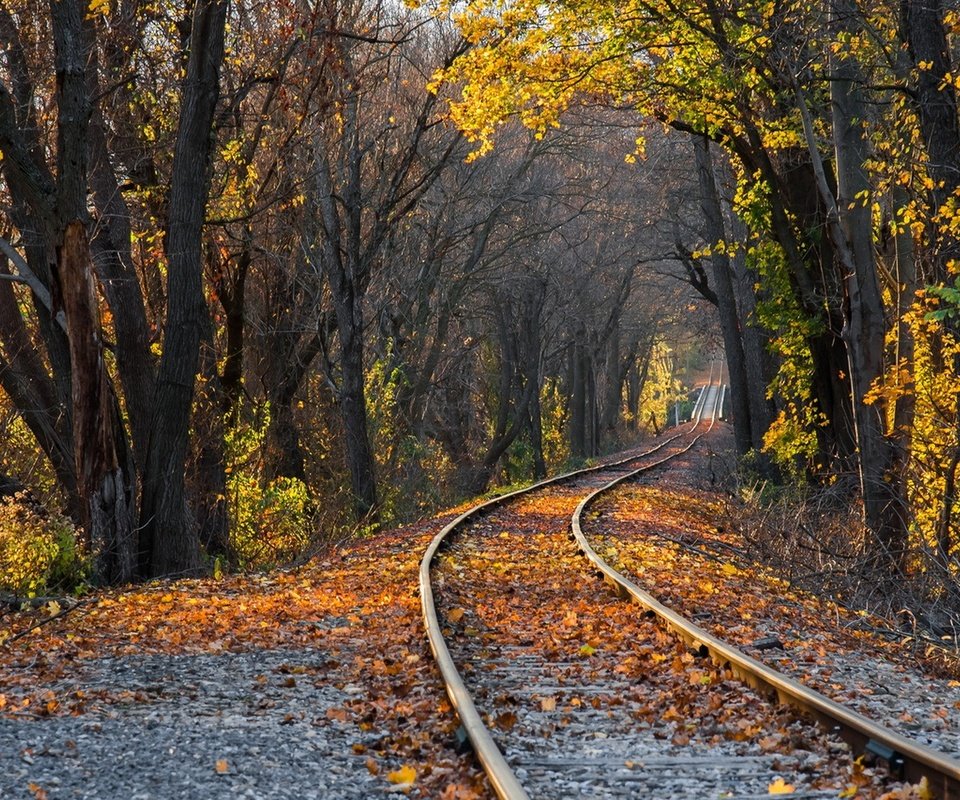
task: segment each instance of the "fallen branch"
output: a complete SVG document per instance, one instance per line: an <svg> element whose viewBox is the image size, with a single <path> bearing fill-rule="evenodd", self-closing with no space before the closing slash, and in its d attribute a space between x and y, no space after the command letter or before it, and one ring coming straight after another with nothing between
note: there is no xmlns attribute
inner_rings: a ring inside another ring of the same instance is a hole
<svg viewBox="0 0 960 800"><path fill-rule="evenodd" d="M68 614L86 603L86 600L80 600L72 605L62 608L56 613L43 618L27 628L9 637L2 641L2 646L8 646L12 643L28 635L34 631L56 620L63 618Z"/></svg>

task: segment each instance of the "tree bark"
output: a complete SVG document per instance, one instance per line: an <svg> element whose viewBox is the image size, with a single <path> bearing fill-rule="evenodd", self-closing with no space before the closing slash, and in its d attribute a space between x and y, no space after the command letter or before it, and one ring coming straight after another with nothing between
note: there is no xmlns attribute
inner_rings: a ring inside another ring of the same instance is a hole
<svg viewBox="0 0 960 800"><path fill-rule="evenodd" d="M953 69L944 19L945 6L943 0L901 0L901 38L905 41L917 77L914 89L914 102L921 124L921 131L927 153L927 170L932 181L931 195L934 214L953 196L960 185L960 121L955 87L952 79ZM950 279L948 264L960 258L960 239L940 224L938 231L940 240L934 250L935 254L932 274L926 277L929 283L944 283Z"/></svg>
<svg viewBox="0 0 960 800"><path fill-rule="evenodd" d="M101 583L128 581L133 577L136 551L134 525L134 478L118 403L110 387L103 356L96 284L86 227L86 199L88 175L87 149L90 109L86 71L87 52L82 31L84 8L78 0L63 0L50 6L55 48L57 95L57 167L56 206L57 226L55 302L62 303L69 345L73 420L73 441L80 510L86 541L95 561L95 577Z"/></svg>
<svg viewBox="0 0 960 800"><path fill-rule="evenodd" d="M741 331L741 325L733 286L731 261L725 250L716 246L726 240L720 201L713 170L713 163L707 137L694 137L694 144L704 226L704 237L713 250L710 257L729 377L731 411L733 415L734 437L737 452L742 455L748 453L753 444L751 432L752 427L748 385Z"/></svg>
<svg viewBox="0 0 960 800"><path fill-rule="evenodd" d="M73 377L73 406L76 470L86 542L95 560L95 574L98 584L128 582L135 576L136 552L133 468L126 445L118 405L110 387L103 358L96 290L91 259L84 224L76 221L67 226L63 243L58 250L58 274L64 311L67 321Z"/></svg>
<svg viewBox="0 0 960 800"><path fill-rule="evenodd" d="M137 465L142 470L153 407L157 364L150 348L150 333L143 296L132 255L130 213L124 198L111 157L108 141L109 133L101 105L92 108L88 134L89 186L97 217L91 231L90 244L94 265L113 318L117 372L122 388ZM85 13L83 23L86 46L91 55L87 68L87 90L89 98L101 94L100 65L96 59L96 37L91 16Z"/></svg>
<svg viewBox="0 0 960 800"><path fill-rule="evenodd" d="M208 313L202 287L201 240L210 182L211 128L219 93L220 68L223 58L227 0L197 0L194 10L171 181L166 248L168 263L167 293L168 307L151 430L146 455L140 518L140 569L144 576L194 574L200 567L198 534L187 510L184 478L194 386L199 364L199 348Z"/></svg>
<svg viewBox="0 0 960 800"><path fill-rule="evenodd" d="M863 127L868 114L862 93L863 80L858 63L853 55L832 54L831 98L838 195L835 201L821 167L817 172L818 189L827 207L828 228L845 274L846 316L842 336L847 348L865 525L871 538L868 554L874 566L889 576L899 567L906 549L906 532L900 479L890 470L894 460L894 443L884 435L882 404L866 404L864 399L882 377L885 330L882 300L874 261L870 205L867 201L871 188L865 165L868 155L868 143ZM852 33L857 10L849 0L831 0L831 24L836 32ZM820 163L809 113L803 95L798 95L805 133L815 169Z"/></svg>
<svg viewBox="0 0 960 800"><path fill-rule="evenodd" d="M571 407L570 418L570 443L571 455L576 459L582 459L586 457L587 447L587 406L586 349L582 340L586 334L580 325L570 348L570 363L569 372L571 385L569 394Z"/></svg>

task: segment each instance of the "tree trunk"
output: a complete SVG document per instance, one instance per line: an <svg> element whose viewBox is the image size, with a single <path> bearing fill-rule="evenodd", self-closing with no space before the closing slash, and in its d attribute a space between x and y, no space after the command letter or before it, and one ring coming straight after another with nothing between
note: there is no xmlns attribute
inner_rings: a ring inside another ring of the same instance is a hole
<svg viewBox="0 0 960 800"><path fill-rule="evenodd" d="M542 414L540 401L541 379L541 317L546 291L545 284L536 283L524 295L519 322L521 329L521 351L520 358L524 386L529 389L528 428L533 455L533 476L536 481L546 477L546 466L543 448L542 423Z"/></svg>
<svg viewBox="0 0 960 800"><path fill-rule="evenodd" d="M248 228L245 232L242 249L236 257L233 269L229 271L227 265L222 263L218 254L214 269L218 297L224 310L226 341L222 371L220 379L224 395L224 411L232 427L238 421L243 390L243 375L246 326L246 283L251 263L251 233Z"/></svg>
<svg viewBox="0 0 960 800"><path fill-rule="evenodd" d="M230 526L227 497L226 458L225 447L226 417L224 410L227 403L217 368L217 361L212 338L212 330L208 330L201 347L200 372L202 379L194 406L194 433L191 443L191 457L188 473L192 490L188 505L193 509L198 538L205 554L209 557L221 556L231 560Z"/></svg>
<svg viewBox="0 0 960 800"><path fill-rule="evenodd" d="M150 334L143 296L132 256L130 214L122 193L108 146L108 128L99 105L93 109L89 127L89 184L97 218L92 230L90 243L94 265L113 318L117 372L122 387L136 462L141 471L153 412L156 371L155 359L150 349ZM91 98L100 95L99 62L88 65L87 76L88 93ZM95 36L91 14L84 15L84 27L90 52L96 55Z"/></svg>
<svg viewBox="0 0 960 800"><path fill-rule="evenodd" d="M146 454L140 517L140 571L146 576L193 574L200 566L198 533L187 510L184 480L194 387L199 364L199 349L208 314L203 292L201 250L202 232L210 182L211 128L219 93L219 76L223 55L227 0L198 0L194 8L190 44L171 179L166 249L168 261L167 293L168 306L151 433Z"/></svg>
<svg viewBox="0 0 960 800"><path fill-rule="evenodd" d="M80 504L78 499L72 440L66 437L58 421L59 406L55 387L27 332L11 283L0 279L0 339L4 356L0 360L0 384L12 401L52 466L61 488L68 499L69 513L79 521ZM0 274L10 274L4 261L0 266Z"/></svg>
<svg viewBox="0 0 960 800"><path fill-rule="evenodd" d="M931 195L935 214L960 187L960 121L949 46L944 19L944 0L903 0L901 7L901 36L906 43L917 78L913 96L928 157L926 167L932 182ZM950 261L960 259L960 239L945 226L939 225L938 230L940 240L933 249L935 253L933 273L926 278L928 283L944 283L950 279L948 265Z"/></svg>
<svg viewBox="0 0 960 800"><path fill-rule="evenodd" d="M863 82L855 56L832 53L831 107L837 170L838 198L834 201L822 171L817 175L820 193L828 207L828 223L845 275L846 313L843 336L847 347L852 401L859 456L859 471L864 510L864 521L871 538L868 554L875 566L889 574L900 565L905 550L906 536L900 478L891 472L894 456L894 443L885 437L881 403L866 405L865 398L883 374L883 353L885 334L882 300L874 262L870 203L864 201L871 189L865 166L868 155L868 144L863 128L868 113L861 93ZM831 7L832 24L837 31L851 32L856 10L848 0L833 0ZM809 115L801 97L801 111L810 152L816 168L819 162Z"/></svg>
<svg viewBox="0 0 960 800"><path fill-rule="evenodd" d="M757 321L757 299L754 288L759 282L759 276L745 265L742 258L735 258L733 264L738 277L737 296L743 322L742 336L750 418L750 432L752 448L759 453L764 446L764 438L776 414L774 401L767 396L767 390L777 372L773 356L768 347L768 337Z"/></svg>
<svg viewBox="0 0 960 800"><path fill-rule="evenodd" d="M713 250L711 257L712 270L729 377L730 400L733 417L735 444L738 454L746 454L752 446L749 394L740 323L733 286L731 261L725 250L716 246L725 240L726 235L723 223L722 211L713 170L713 162L706 137L694 137L694 143L704 225L704 237Z"/></svg>
<svg viewBox="0 0 960 800"><path fill-rule="evenodd" d="M110 387L103 356L96 284L86 228L87 144L90 109L86 75L87 53L82 34L83 9L77 0L63 0L52 7L51 18L56 54L57 118L57 230L55 302L62 303L69 345L73 422L73 444L81 517L87 545L94 558L96 581L104 583L130 580L134 575L135 554L133 469L129 456L118 403Z"/></svg>
<svg viewBox="0 0 960 800"><path fill-rule="evenodd" d="M64 311L67 322L73 376L73 405L76 470L86 542L94 558L97 583L129 582L134 576L136 560L136 538L134 530L134 509L133 468L130 461L117 402L110 388L103 358L96 289L84 223L77 221L67 226L63 243L58 251L58 274Z"/></svg>
<svg viewBox="0 0 960 800"><path fill-rule="evenodd" d="M621 339L619 320L608 338L604 370L605 374L605 390L600 415L600 439L612 445L616 441L623 394L623 380L624 376L621 370L621 357L620 353Z"/></svg>
<svg viewBox="0 0 960 800"><path fill-rule="evenodd" d="M585 348L582 339L585 335L583 328L579 327L574 341L570 350L570 368L569 372L571 377L570 398L571 407L570 422L570 441L571 455L576 459L582 459L586 456L587 438L587 402L586 357Z"/></svg>
<svg viewBox="0 0 960 800"><path fill-rule="evenodd" d="M342 380L340 390L340 402L346 440L347 455L357 519L376 524L378 502L374 458L369 439L366 408L364 380L362 324L354 324L355 315L360 316L359 308L354 312L351 302L350 320L341 320L340 327ZM338 319L342 315L338 307Z"/></svg>

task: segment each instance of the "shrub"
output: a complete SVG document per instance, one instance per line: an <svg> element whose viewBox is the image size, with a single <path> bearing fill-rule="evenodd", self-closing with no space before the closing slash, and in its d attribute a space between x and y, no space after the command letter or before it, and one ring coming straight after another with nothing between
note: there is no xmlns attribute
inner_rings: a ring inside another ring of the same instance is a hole
<svg viewBox="0 0 960 800"><path fill-rule="evenodd" d="M71 522L64 517L39 510L22 495L0 499L0 590L12 592L17 596L31 597L51 586L75 588L83 580L85 565L77 546L76 532Z"/></svg>
<svg viewBox="0 0 960 800"><path fill-rule="evenodd" d="M301 553L311 541L313 505L304 482L292 478L278 478L261 488L255 477L234 473L229 482L232 500L232 543L241 566L246 567L272 565L289 561Z"/></svg>

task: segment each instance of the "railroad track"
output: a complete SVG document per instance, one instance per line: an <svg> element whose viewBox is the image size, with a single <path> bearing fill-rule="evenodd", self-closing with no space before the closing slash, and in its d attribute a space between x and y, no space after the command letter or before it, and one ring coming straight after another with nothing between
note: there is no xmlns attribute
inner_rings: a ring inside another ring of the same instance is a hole
<svg viewBox="0 0 960 800"><path fill-rule="evenodd" d="M670 678L655 671L667 662L718 688L699 686L686 713L699 714L697 727L709 729L716 717L730 723L716 703L752 707L724 678L734 675L766 695L804 709L847 738L859 752L865 748L887 759L893 770L914 781L925 775L934 794L960 798L960 765L884 729L784 677L720 641L668 609L607 564L584 537L581 520L591 501L608 489L636 475L656 469L689 450L714 426L724 392L712 379L699 395L690 423L652 448L619 461L564 475L488 501L461 515L435 537L421 563L420 580L423 611L431 646L464 731L500 798L538 797L708 796L736 789L738 796L765 796L778 779L801 785L796 797L835 797L838 792L795 777L810 769L792 756L758 751L744 740L687 746L691 723L642 718L646 693L670 692ZM679 634L673 645L653 619L632 612L595 586L579 587L588 600L571 600L567 588L580 580L569 573L576 563L563 548L568 525L593 566L584 581L599 575ZM780 719L772 736L748 726L749 737L768 744L786 731L793 742L817 736L797 721ZM590 626L599 647L565 640L572 619L574 628ZM556 629L536 621L537 606L557 600ZM584 603L598 605L616 624L601 630ZM511 533L520 513L537 522L531 532ZM845 756L833 750L823 758L840 763ZM641 644L648 636L666 655ZM547 585L552 596L531 599ZM528 630L522 624L525 615L534 621ZM763 715L776 718L772 703Z"/></svg>

